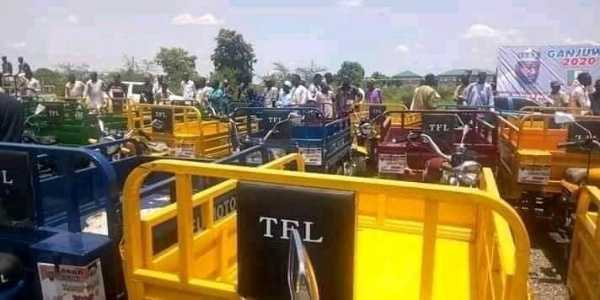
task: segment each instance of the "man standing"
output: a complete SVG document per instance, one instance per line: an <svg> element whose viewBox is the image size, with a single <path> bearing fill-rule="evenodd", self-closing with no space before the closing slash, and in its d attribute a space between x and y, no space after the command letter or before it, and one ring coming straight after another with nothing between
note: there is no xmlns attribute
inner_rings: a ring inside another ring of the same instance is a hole
<svg viewBox="0 0 600 300"><path fill-rule="evenodd" d="M459 105L464 105L465 103L464 93L465 89L469 86L471 73L469 72L470 73L465 73L462 77L461 75L461 80L460 84L456 87L454 94L454 98L458 106Z"/></svg>
<svg viewBox="0 0 600 300"><path fill-rule="evenodd" d="M88 97L89 101L89 106L93 109L99 110L101 108L105 105L104 94L104 84L102 80L98 79L98 75L97 72L93 72L90 74L90 78L86 84L84 93L84 97Z"/></svg>
<svg viewBox="0 0 600 300"><path fill-rule="evenodd" d="M41 85L39 81L35 78L34 78L31 70L26 68L24 76L26 80L26 87L25 92L21 94L29 97L34 96L40 93L41 91Z"/></svg>
<svg viewBox="0 0 600 300"><path fill-rule="evenodd" d="M578 75L576 80L574 80L572 84L573 88L570 95L569 104L569 108L578 108L582 109L582 113L590 109L590 100L589 96L590 92L590 87L592 83L591 75L587 72L583 72Z"/></svg>
<svg viewBox="0 0 600 300"><path fill-rule="evenodd" d="M291 82L286 80L283 84L280 90L278 97L278 101L276 101L275 107L286 107L291 105L291 98L292 84Z"/></svg>
<svg viewBox="0 0 600 300"><path fill-rule="evenodd" d="M154 85L152 82L152 77L148 74L147 73L144 77L144 82L140 96L140 103L145 104L153 104L154 102Z"/></svg>
<svg viewBox="0 0 600 300"><path fill-rule="evenodd" d="M308 88L308 100L315 101L316 101L317 95L320 91L321 84L323 80L323 79L322 75L317 73L314 76L311 83Z"/></svg>
<svg viewBox="0 0 600 300"><path fill-rule="evenodd" d="M550 106L563 107L567 107L569 104L569 98L567 94L561 90L561 83L558 81L552 81L550 85L551 87L551 92L548 97L548 102Z"/></svg>
<svg viewBox="0 0 600 300"><path fill-rule="evenodd" d="M367 85L366 100L368 104L383 104L383 94L380 88L375 87L375 81L371 79L367 83Z"/></svg>
<svg viewBox="0 0 600 300"><path fill-rule="evenodd" d="M264 99L265 103L265 107L275 107L277 101L279 97L279 92L278 88L274 86L274 80L270 78L269 78L265 80L265 88L263 92Z"/></svg>
<svg viewBox="0 0 600 300"><path fill-rule="evenodd" d="M308 89L304 86L302 81L299 75L297 74L293 74L292 77L292 84L293 86L291 100L291 105L294 106L301 106L305 105L308 99Z"/></svg>
<svg viewBox="0 0 600 300"><path fill-rule="evenodd" d="M436 108L436 103L441 97L435 89L437 85L436 79L433 74L427 74L424 79L423 84L415 89L411 105L409 110L430 110Z"/></svg>
<svg viewBox="0 0 600 300"><path fill-rule="evenodd" d="M466 101L467 105L472 106L488 106L493 107L494 103L493 90L491 85L487 81L487 72L479 72L478 74L477 81L469 85L465 90L463 95Z"/></svg>
<svg viewBox="0 0 600 300"><path fill-rule="evenodd" d="M350 84L352 83L349 78L342 78L342 85L340 86L335 94L335 102L336 114L339 118L346 117L352 110L355 101L359 94L358 89Z"/></svg>
<svg viewBox="0 0 600 300"><path fill-rule="evenodd" d="M12 64L8 61L6 56L2 56L2 74L5 75L12 75L13 70L12 68Z"/></svg>
<svg viewBox="0 0 600 300"><path fill-rule="evenodd" d="M185 74L182 81L181 82L181 89L183 94L183 98L186 100L194 100L195 98L195 85L188 74Z"/></svg>
<svg viewBox="0 0 600 300"><path fill-rule="evenodd" d="M79 98L83 97L85 88L85 84L81 81L77 80L74 74L69 74L67 83L65 85L65 98Z"/></svg>
<svg viewBox="0 0 600 300"><path fill-rule="evenodd" d="M208 83L206 78L202 77L201 77L196 84L196 101L203 106L207 105L209 96L212 93L213 89Z"/></svg>
<svg viewBox="0 0 600 300"><path fill-rule="evenodd" d="M23 74L27 71L25 70L31 70L29 64L24 61L23 57L18 57L18 73L16 74Z"/></svg>

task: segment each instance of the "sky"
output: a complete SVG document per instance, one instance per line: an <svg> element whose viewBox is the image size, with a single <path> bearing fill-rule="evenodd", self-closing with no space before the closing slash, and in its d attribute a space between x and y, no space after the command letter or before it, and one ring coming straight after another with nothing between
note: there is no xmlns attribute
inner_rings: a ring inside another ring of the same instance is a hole
<svg viewBox="0 0 600 300"><path fill-rule="evenodd" d="M495 69L497 48L501 45L529 45L600 44L600 0L514 0L492 1L458 0L303 0L195 0L129 0L125 1L45 0L2 0L0 11L0 55L6 55L16 64L16 56L24 56L33 67L54 67L59 63L88 64L93 70L106 71L118 69L122 64L125 55L141 60L152 59L161 47L182 47L198 57L197 67L200 74L208 74L212 69L210 58L216 44L214 38L220 28L233 29L243 34L244 38L254 46L258 62L254 69L260 75L272 71L274 62L280 62L292 69L309 65L313 62L335 73L344 60L356 61L362 64L368 75L376 71L392 75L408 69L420 74L441 72L455 68L476 68Z"/></svg>

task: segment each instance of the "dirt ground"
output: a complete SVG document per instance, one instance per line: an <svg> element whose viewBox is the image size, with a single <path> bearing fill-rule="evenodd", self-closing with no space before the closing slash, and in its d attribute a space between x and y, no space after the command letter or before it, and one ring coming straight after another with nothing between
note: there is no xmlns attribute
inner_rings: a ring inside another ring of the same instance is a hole
<svg viewBox="0 0 600 300"><path fill-rule="evenodd" d="M569 293L566 286L567 266L564 249L553 241L548 234L548 230L538 222L529 219L526 223L529 232L531 243L529 281L535 299L569 299Z"/></svg>

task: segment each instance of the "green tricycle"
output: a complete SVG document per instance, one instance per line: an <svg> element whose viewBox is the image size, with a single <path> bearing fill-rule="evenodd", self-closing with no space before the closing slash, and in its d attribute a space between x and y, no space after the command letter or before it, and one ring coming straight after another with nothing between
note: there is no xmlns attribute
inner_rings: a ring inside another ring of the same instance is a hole
<svg viewBox="0 0 600 300"><path fill-rule="evenodd" d="M56 144L77 146L90 144L100 141L103 137L112 136L118 137L127 131L127 118L122 109L112 107L111 111L106 111L96 112L89 109L83 102L76 99L67 99L55 101L45 101L35 98L23 101L26 123L25 136L37 143L46 144Z"/></svg>

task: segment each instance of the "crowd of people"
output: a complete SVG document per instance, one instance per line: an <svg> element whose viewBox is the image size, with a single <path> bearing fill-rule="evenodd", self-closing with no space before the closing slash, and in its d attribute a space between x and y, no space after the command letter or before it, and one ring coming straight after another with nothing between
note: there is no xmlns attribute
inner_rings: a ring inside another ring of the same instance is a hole
<svg viewBox="0 0 600 300"><path fill-rule="evenodd" d="M320 109L326 117L332 118L348 115L356 103L381 104L385 101L382 90L375 86L375 81L367 80L366 91L355 85L347 78L334 78L332 73L316 74L308 84L296 73L279 82L271 77L265 77L263 91L256 91L246 82L236 88L231 86L227 80L210 80L202 77L193 79L187 74L180 83L181 99L197 101L200 105L212 108L215 112L226 113L229 103L236 99L252 106L276 107L311 106ZM72 74L68 75L64 93L66 98L84 98L90 108L99 109L108 105L107 100L122 98L127 99L128 87L121 82L120 74L116 74L108 84L98 77L97 72L91 72L86 81L79 80ZM557 81L551 82L551 92L546 98L544 105L574 108L600 115L600 78L593 85L591 74L583 71L573 82L569 94L564 91L561 83ZM479 71L475 81L471 82L471 73L465 73L455 89L454 96L457 105L470 106L485 106L494 107L494 98L497 94L494 81L488 83L488 73ZM18 57L17 73L13 73L13 64L3 55L0 78L0 93L2 87L15 86L16 94L22 96L31 96L41 92L41 84L33 75L31 67L22 57ZM410 110L429 110L437 107L441 97L437 90L437 77L432 74L427 74L419 86L415 88L410 106ZM163 103L175 97L174 93L169 89L168 82L164 76L156 76L146 75L140 94L140 103Z"/></svg>
<svg viewBox="0 0 600 300"><path fill-rule="evenodd" d="M587 72L578 73L577 79L572 82L570 93L563 92L562 85L559 81L553 81L550 83L551 91L546 97L542 104L546 106L559 107L563 107L577 110L583 113L588 112L594 115L600 115L600 79L597 79L593 87L591 74ZM491 108L495 107L494 99L497 95L495 82L488 83L488 74L485 72L478 72L475 82L471 82L471 73L465 73L462 77L454 92L454 98L458 106L487 106ZM412 110L424 110L435 109L441 98L437 90L437 81L435 75L427 74L420 86L415 89L412 102L410 108Z"/></svg>
<svg viewBox="0 0 600 300"><path fill-rule="evenodd" d="M13 66L6 56L1 57L2 62L0 78L0 92L4 92L3 87L9 86L14 89L17 94L24 96L32 96L41 92L42 87L40 81L34 78L32 70L29 64L25 61L23 57L18 57L18 63L17 72L13 74Z"/></svg>

